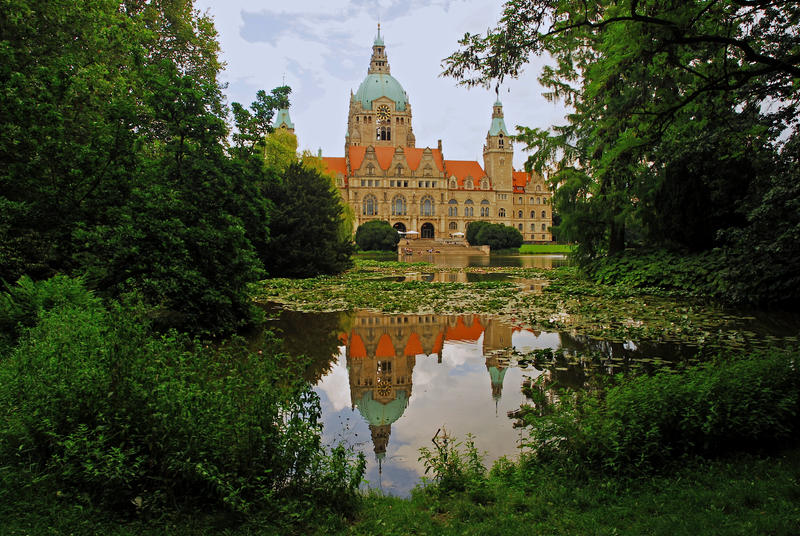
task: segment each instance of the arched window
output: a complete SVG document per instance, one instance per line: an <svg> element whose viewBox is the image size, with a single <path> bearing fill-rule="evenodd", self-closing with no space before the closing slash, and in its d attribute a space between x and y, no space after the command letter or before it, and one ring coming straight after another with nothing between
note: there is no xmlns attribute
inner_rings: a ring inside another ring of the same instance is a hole
<svg viewBox="0 0 800 536"><path fill-rule="evenodd" d="M458 215L458 202L454 199L450 199L448 202L448 215L451 217L457 217Z"/></svg>
<svg viewBox="0 0 800 536"><path fill-rule="evenodd" d="M506 217L506 212L504 208L500 208L498 212L498 216L501 217Z"/></svg>
<svg viewBox="0 0 800 536"><path fill-rule="evenodd" d="M504 143L503 134L501 133L500 132L499 137L498 144L499 148L503 148L504 147Z"/></svg>
<svg viewBox="0 0 800 536"><path fill-rule="evenodd" d="M483 217L489 217L489 202L486 198L481 201L480 216Z"/></svg>
<svg viewBox="0 0 800 536"><path fill-rule="evenodd" d="M403 167L402 165L398 165L396 168L396 175L398 176L402 176L403 174Z"/></svg>
<svg viewBox="0 0 800 536"><path fill-rule="evenodd" d="M465 202L464 215L466 217L474 217L474 204L472 200L468 198Z"/></svg>
<svg viewBox="0 0 800 536"><path fill-rule="evenodd" d="M391 205L392 215L394 216L403 215L407 215L407 206L405 197L398 195L393 198Z"/></svg>
<svg viewBox="0 0 800 536"><path fill-rule="evenodd" d="M530 226L530 230L531 232L535 232L535 224L532 223Z"/></svg>
<svg viewBox="0 0 800 536"><path fill-rule="evenodd" d="M481 189L484 190L488 190L489 188L489 182L487 178L483 178L481 181Z"/></svg>
<svg viewBox="0 0 800 536"><path fill-rule="evenodd" d="M536 186L536 191L539 192L541 191L541 186L539 185Z"/></svg>
<svg viewBox="0 0 800 536"><path fill-rule="evenodd" d="M544 211L541 211L541 218L546 218L546 211L542 210Z"/></svg>
<svg viewBox="0 0 800 536"><path fill-rule="evenodd" d="M457 187L457 182L454 176L450 180L450 189L456 189Z"/></svg>
<svg viewBox="0 0 800 536"><path fill-rule="evenodd" d="M372 195L368 195L363 198L362 204L362 214L366 216L373 216L378 214L378 203L376 198Z"/></svg>
<svg viewBox="0 0 800 536"><path fill-rule="evenodd" d="M521 219L523 218L523 211L521 210L519 211L518 212L518 218Z"/></svg>
<svg viewBox="0 0 800 536"><path fill-rule="evenodd" d="M465 181L464 182L464 188L467 189L474 189L474 182L472 178L473 177L467 177Z"/></svg>
<svg viewBox="0 0 800 536"><path fill-rule="evenodd" d="M391 127L386 126L376 127L376 140L381 141L387 141L391 140Z"/></svg>
<svg viewBox="0 0 800 536"><path fill-rule="evenodd" d="M546 224L542 223L544 224L541 224L541 230L544 231L546 230Z"/></svg>
<svg viewBox="0 0 800 536"><path fill-rule="evenodd" d="M420 214L423 216L434 216L434 202L432 197L428 196L424 196L420 203Z"/></svg>
<svg viewBox="0 0 800 536"><path fill-rule="evenodd" d="M449 229L452 230L457 230L457 222L453 221L449 223Z"/></svg>
<svg viewBox="0 0 800 536"><path fill-rule="evenodd" d="M518 229L519 231L523 231L523 224L521 223L519 224L518 225Z"/></svg>
<svg viewBox="0 0 800 536"><path fill-rule="evenodd" d="M370 164L368 164L366 169L368 177L369 176L373 176L374 174L374 166L371 162Z"/></svg>
<svg viewBox="0 0 800 536"><path fill-rule="evenodd" d="M536 199L536 204L540 204L540 199L538 196Z"/></svg>
<svg viewBox="0 0 800 536"><path fill-rule="evenodd" d="M535 210L531 210L530 213L530 218L533 219L535 218L535 214L536 214Z"/></svg>

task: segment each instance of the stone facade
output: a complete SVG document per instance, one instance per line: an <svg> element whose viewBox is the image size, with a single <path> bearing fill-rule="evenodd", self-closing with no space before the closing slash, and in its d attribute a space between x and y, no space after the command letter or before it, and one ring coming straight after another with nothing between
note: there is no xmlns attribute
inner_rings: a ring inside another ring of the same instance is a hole
<svg viewBox="0 0 800 536"><path fill-rule="evenodd" d="M552 216L549 191L540 175L513 170L513 145L505 125L502 104L498 101L492 106L491 123L483 149L483 167L478 161L445 160L441 139L435 148L417 148L412 123L412 109L407 95L398 81L391 74L385 46L378 27L367 76L354 95L351 91L344 157L322 157L328 170L337 177L337 184L343 197L355 213L355 227L369 220L385 220L400 231L413 231L409 237L445 239L462 236L470 222L480 220L508 225L518 229L526 242L551 242Z"/></svg>

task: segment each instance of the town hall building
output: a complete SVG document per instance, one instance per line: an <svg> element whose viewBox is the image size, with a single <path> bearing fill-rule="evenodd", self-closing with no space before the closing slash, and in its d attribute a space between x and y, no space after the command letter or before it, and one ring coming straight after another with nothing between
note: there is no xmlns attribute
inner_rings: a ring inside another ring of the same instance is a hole
<svg viewBox="0 0 800 536"><path fill-rule="evenodd" d="M513 170L513 144L505 124L502 104L498 99L492 107L491 120L483 150L483 162L445 159L441 139L435 147L417 148L412 123L412 108L408 96L399 82L391 74L385 45L378 26L367 76L353 95L351 91L343 157L322 157L328 171L334 175L341 194L355 214L355 227L371 220L386 220L399 231L423 238L446 239L464 234L470 222L480 220L512 226L518 229L526 242L551 242L552 213L549 193L542 176ZM276 128L294 129L287 111L282 109L275 121Z"/></svg>

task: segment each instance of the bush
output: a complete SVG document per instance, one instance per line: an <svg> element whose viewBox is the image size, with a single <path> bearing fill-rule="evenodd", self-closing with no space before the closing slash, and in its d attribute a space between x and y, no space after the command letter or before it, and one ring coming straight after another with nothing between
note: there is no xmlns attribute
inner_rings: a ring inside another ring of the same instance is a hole
<svg viewBox="0 0 800 536"><path fill-rule="evenodd" d="M244 340L233 340L219 346L205 345L173 332L161 337L151 336L143 311L131 306L104 306L86 293L83 305L61 304L40 313L34 326L23 332L16 347L0 363L0 458L7 465L35 474L38 481L49 482L64 493L86 494L96 502L116 509L159 512L171 505L209 506L243 513L259 507L276 507L289 499L347 511L354 504L364 468L363 458L356 465L342 448L327 454L321 445L320 404L316 394L287 369L287 356L278 353L276 340L269 338L257 354L248 350Z"/></svg>
<svg viewBox="0 0 800 536"><path fill-rule="evenodd" d="M391 251L396 249L400 239L400 236L396 229L392 228L388 222L379 220L373 220L360 225L357 230L355 236L356 243L362 251L375 250L382 250Z"/></svg>
<svg viewBox="0 0 800 536"><path fill-rule="evenodd" d="M489 222L483 221L475 221L468 224L466 231L466 239L469 244L474 246L479 244L477 240L477 236L481 229L482 229L486 226L491 225Z"/></svg>
<svg viewBox="0 0 800 536"><path fill-rule="evenodd" d="M519 231L515 228L501 224L486 224L480 228L475 238L475 242L479 245L489 245L492 250L515 248L519 248L522 244L523 238Z"/></svg>
<svg viewBox="0 0 800 536"><path fill-rule="evenodd" d="M797 417L800 407L800 370L796 367L798 354L774 350L742 358L707 363L676 374L664 372L650 377L638 377L611 388L603 394L564 393L548 414L538 416L531 414L524 418L530 433L534 459L571 471L580 471L586 468L608 473L633 473L656 469L676 460L692 455L715 456L733 450L766 447L797 437L800 427Z"/></svg>

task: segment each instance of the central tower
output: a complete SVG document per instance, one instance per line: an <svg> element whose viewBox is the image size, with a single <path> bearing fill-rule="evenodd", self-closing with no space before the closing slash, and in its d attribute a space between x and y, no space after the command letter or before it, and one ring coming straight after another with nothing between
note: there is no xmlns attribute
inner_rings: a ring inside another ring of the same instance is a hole
<svg viewBox="0 0 800 536"><path fill-rule="evenodd" d="M373 49L367 76L361 84L355 94L351 93L347 132L347 145L370 146L415 147L415 140L411 123L412 114L407 95L400 84L390 73L390 68L379 24L378 31L373 43Z"/></svg>

